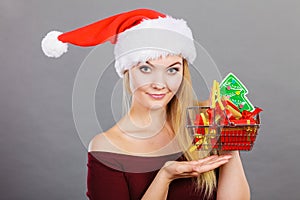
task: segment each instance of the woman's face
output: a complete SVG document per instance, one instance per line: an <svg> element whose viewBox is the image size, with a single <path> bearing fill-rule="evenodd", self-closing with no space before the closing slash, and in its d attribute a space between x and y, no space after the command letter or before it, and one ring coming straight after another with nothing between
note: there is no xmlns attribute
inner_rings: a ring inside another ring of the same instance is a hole
<svg viewBox="0 0 300 200"><path fill-rule="evenodd" d="M130 88L133 94L133 105L137 103L141 105L150 109L155 109L165 107L176 93L181 85L183 74L183 58L180 56L168 56L166 57L147 61L144 63L140 63L129 70L129 80Z"/></svg>

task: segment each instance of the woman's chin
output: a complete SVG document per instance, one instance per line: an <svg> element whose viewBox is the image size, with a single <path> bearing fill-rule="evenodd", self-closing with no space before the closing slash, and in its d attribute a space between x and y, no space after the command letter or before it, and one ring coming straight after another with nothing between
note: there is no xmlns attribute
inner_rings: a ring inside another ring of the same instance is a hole
<svg viewBox="0 0 300 200"><path fill-rule="evenodd" d="M167 107L163 104L155 104L151 106L150 109L153 110L157 110Z"/></svg>

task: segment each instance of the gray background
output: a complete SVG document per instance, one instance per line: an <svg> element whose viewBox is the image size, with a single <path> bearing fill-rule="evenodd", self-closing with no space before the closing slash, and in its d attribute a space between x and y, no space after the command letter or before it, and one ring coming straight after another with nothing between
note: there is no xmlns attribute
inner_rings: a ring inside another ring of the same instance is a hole
<svg viewBox="0 0 300 200"><path fill-rule="evenodd" d="M71 46L68 53L59 59L51 59L44 56L40 47L40 41L47 32L53 29L67 31L120 12L142 7L152 8L179 18L185 18L192 29L195 39L206 48L218 66L223 76L232 71L243 81L250 91L248 97L253 104L263 108L262 119L263 125L260 130L258 139L252 151L242 153L244 166L251 188L252 200L269 199L299 199L300 194L299 185L299 135L299 78L300 14L300 2L296 0L281 1L277 0L235 1L203 1L195 0L186 2L178 0L160 2L133 0L127 2L112 0L107 1L93 0L84 1L76 0L69 1L63 0L40 1L36 0L0 0L0 58L1 62L0 83L0 154L1 158L0 173L0 199L86 199L86 171L87 151L76 131L72 116L72 90L75 77L81 63L92 48L82 48ZM112 117L99 117L104 130L109 128L113 122ZM103 107L109 107L110 102L101 101L99 93L96 98L98 111ZM107 43L107 57L112 55L112 46ZM116 81L116 75L112 69L111 75Z"/></svg>

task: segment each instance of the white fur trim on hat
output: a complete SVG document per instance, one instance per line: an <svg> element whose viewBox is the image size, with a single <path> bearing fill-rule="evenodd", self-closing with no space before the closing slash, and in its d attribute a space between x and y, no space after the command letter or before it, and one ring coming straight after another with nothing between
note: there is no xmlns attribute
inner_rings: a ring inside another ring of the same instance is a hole
<svg viewBox="0 0 300 200"><path fill-rule="evenodd" d="M148 60L158 58L162 56L173 55L181 55L192 64L196 57L196 51L192 34L192 32L183 19L175 19L168 16L164 18L160 17L156 19L144 20L139 24L129 29L118 35L118 39L114 49L115 59L115 67L119 76L122 77L125 70L130 68L139 62L144 62Z"/></svg>
<svg viewBox="0 0 300 200"><path fill-rule="evenodd" d="M68 47L67 43L64 43L58 40L58 36L62 34L62 32L56 31L51 31L44 37L41 43L41 45L42 49L46 56L51 57L57 58L61 56L62 54L67 52L68 48Z"/></svg>

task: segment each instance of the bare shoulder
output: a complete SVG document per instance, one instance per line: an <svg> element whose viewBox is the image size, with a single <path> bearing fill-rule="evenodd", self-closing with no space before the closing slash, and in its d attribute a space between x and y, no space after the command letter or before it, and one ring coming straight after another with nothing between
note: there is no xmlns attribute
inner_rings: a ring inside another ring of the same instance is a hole
<svg viewBox="0 0 300 200"><path fill-rule="evenodd" d="M89 143L88 149L89 153L91 151L101 151L103 147L106 142L105 140L106 140L105 136L104 135L105 132L101 133L100 133L94 136Z"/></svg>
<svg viewBox="0 0 300 200"><path fill-rule="evenodd" d="M105 132L100 133L94 136L89 143L88 149L89 153L91 151L114 151L114 145L112 145L113 140L114 140L112 136L118 134L113 128Z"/></svg>

